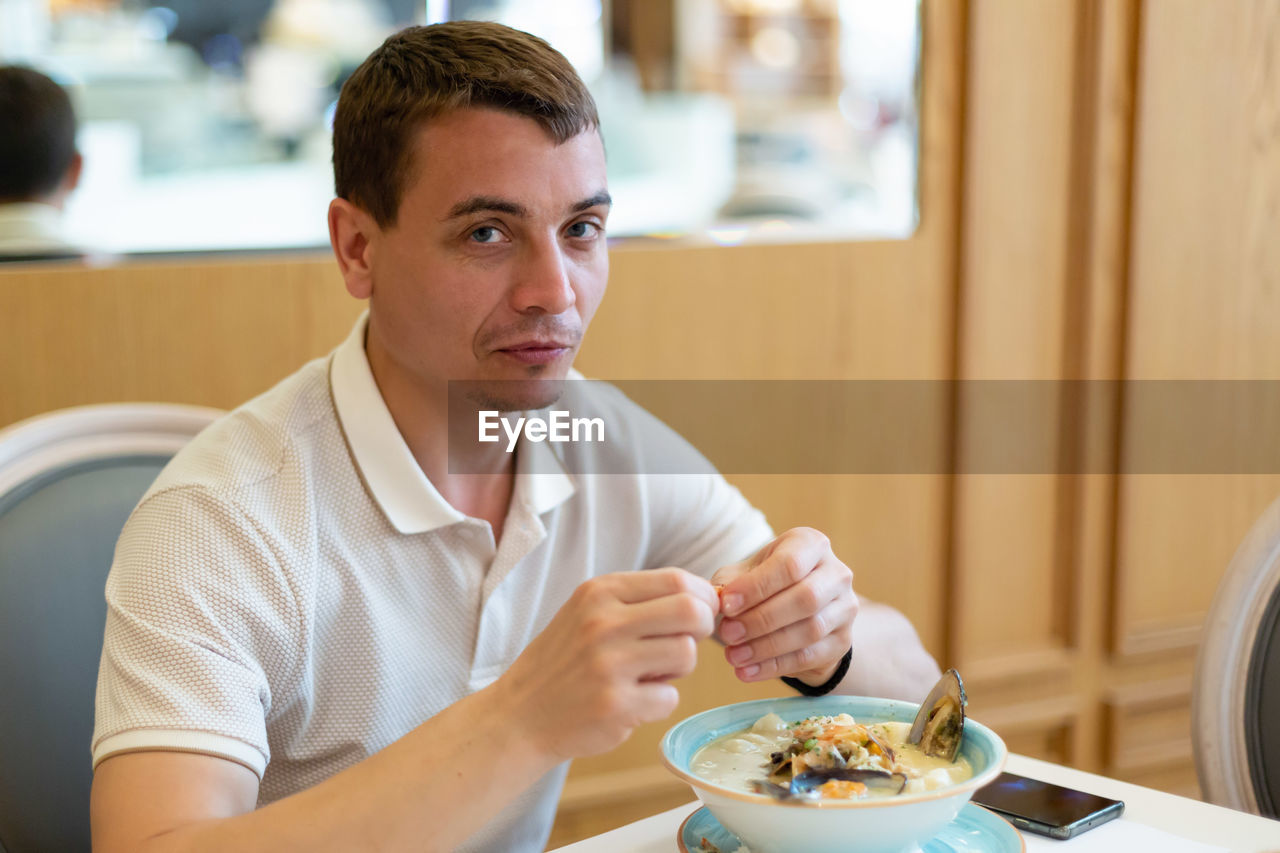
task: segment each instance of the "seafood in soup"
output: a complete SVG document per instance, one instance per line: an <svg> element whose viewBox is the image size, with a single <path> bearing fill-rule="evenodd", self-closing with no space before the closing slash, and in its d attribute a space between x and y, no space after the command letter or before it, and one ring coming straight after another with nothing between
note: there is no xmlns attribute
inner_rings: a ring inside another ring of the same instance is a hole
<svg viewBox="0 0 1280 853"><path fill-rule="evenodd" d="M847 714L816 716L789 723L771 712L758 720L750 729L718 738L695 753L690 770L701 778L733 789L769 794L781 800L860 799L926 791L958 783L972 777L973 769L963 756L953 761L927 753L917 745L908 742L912 724L903 722L859 723Z"/></svg>

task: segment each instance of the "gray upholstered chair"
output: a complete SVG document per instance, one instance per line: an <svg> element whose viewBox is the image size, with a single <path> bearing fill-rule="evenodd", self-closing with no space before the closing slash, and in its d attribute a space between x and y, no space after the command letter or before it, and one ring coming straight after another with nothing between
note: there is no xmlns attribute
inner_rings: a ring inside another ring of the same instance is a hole
<svg viewBox="0 0 1280 853"><path fill-rule="evenodd" d="M1275 818L1280 816L1280 500L1275 501L1257 520L1234 556L1220 584L1209 613L1196 667L1192 714L1193 739L1198 777L1206 798L1217 804Z"/></svg>
<svg viewBox="0 0 1280 853"><path fill-rule="evenodd" d="M120 528L138 500L171 456L220 413L214 409L164 404L124 404L80 407L42 415L0 430L0 853L89 850L90 739L93 725L95 688L105 618L104 583Z"/></svg>

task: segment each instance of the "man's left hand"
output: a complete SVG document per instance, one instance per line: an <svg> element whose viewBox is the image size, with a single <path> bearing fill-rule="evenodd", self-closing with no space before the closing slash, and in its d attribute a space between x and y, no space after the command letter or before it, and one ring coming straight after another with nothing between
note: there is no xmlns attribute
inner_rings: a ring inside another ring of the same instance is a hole
<svg viewBox="0 0 1280 853"><path fill-rule="evenodd" d="M721 611L724 616L717 633L726 646L725 655L741 681L752 682L790 675L816 687L830 679L851 643L852 625L860 606L852 588L852 571L833 554L828 537L811 528L794 528L781 534L750 559L718 569L711 581L721 587Z"/></svg>

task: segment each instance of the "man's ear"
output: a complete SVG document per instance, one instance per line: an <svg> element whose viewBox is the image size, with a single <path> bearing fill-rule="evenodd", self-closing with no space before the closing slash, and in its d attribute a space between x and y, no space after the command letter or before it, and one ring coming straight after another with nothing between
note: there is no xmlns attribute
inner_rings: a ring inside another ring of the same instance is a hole
<svg viewBox="0 0 1280 853"><path fill-rule="evenodd" d="M378 231L378 226L369 214L345 199L335 198L330 204L328 212L328 222L331 244L348 292L357 299L369 299L373 291L372 258L372 238Z"/></svg>
<svg viewBox="0 0 1280 853"><path fill-rule="evenodd" d="M83 157L77 150L73 155L71 162L64 177L63 184L64 193L69 194L75 190L79 183L81 178L83 166Z"/></svg>
<svg viewBox="0 0 1280 853"><path fill-rule="evenodd" d="M53 205L60 210L64 210L68 198L79 184L83 167L83 157L77 150L73 155L69 164L56 188L37 200Z"/></svg>

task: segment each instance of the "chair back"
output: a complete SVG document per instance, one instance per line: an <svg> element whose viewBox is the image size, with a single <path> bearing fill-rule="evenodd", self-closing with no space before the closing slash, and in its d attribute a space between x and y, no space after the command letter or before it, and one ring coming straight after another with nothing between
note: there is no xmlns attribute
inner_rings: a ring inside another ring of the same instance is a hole
<svg viewBox="0 0 1280 853"><path fill-rule="evenodd" d="M1218 588L1208 615L1196 666L1192 708L1192 731L1198 777L1207 800L1221 805L1274 818L1280 817L1280 500L1275 501L1257 520L1236 552Z"/></svg>
<svg viewBox="0 0 1280 853"><path fill-rule="evenodd" d="M104 584L121 528L138 501L173 454L220 414L217 410L168 404L122 404L78 407L42 415L0 430L0 853L89 850L90 741L94 722L94 698L105 620Z"/></svg>

